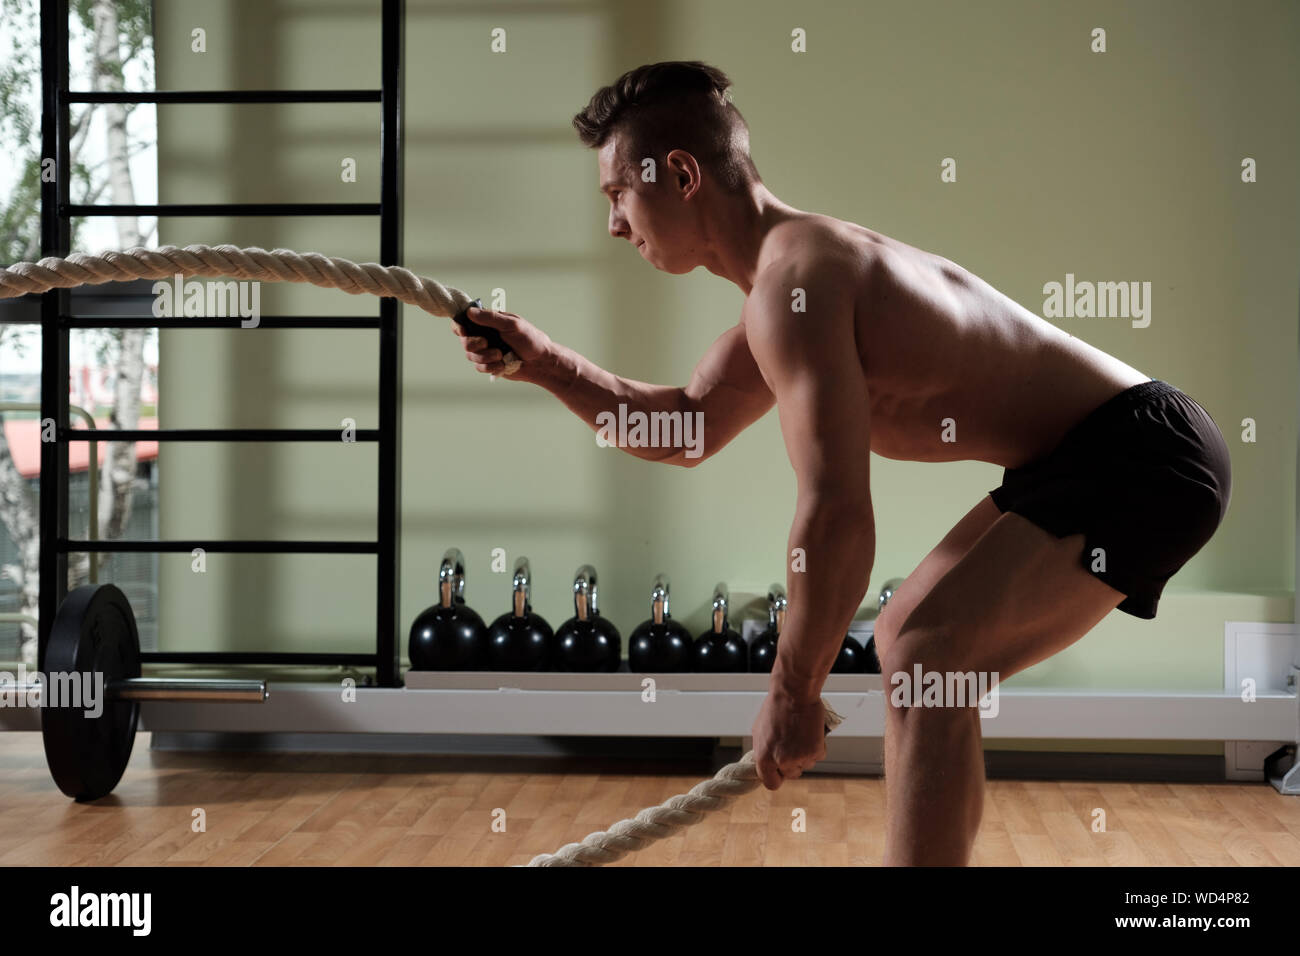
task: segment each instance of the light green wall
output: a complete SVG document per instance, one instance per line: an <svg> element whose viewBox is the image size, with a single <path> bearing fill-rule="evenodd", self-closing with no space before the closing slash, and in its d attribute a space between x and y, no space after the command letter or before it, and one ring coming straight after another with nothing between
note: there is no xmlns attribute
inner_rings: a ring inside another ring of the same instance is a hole
<svg viewBox="0 0 1300 956"><path fill-rule="evenodd" d="M1218 536L1175 577L1156 623L1113 614L1087 640L1017 679L1040 684L1124 687L1221 685L1223 620L1290 620L1293 576L1297 285L1300 86L1293 57L1300 10L1288 2L983 2L435 3L410 1L407 26L405 250L408 267L481 296L504 288L507 304L594 361L630 378L683 384L701 351L739 316L741 292L702 270L681 278L658 273L606 233L607 206L596 190L595 155L579 146L568 122L596 88L644 61L702 58L730 72L766 184L792 205L853 220L954 259L1041 314L1044 282L1079 279L1151 281L1155 308L1149 329L1112 319L1058 319L1062 328L1189 392L1212 413L1229 441L1235 473L1231 508ZM672 575L674 615L702 630L713 583L725 578L740 605L780 579L795 488L774 412L697 470L656 467L595 444L589 430L533 386L487 381L467 367L444 320L405 310L402 628L430 601L436 559L453 544L469 558L468 600L489 619L507 608L507 576L488 573L491 548L532 558L535 608L556 625L572 612L567 584L581 562L599 567L603 610L626 632L646 616L649 580L660 570ZM162 107L160 111L161 201L372 201L378 196L377 106ZM373 333L164 332L161 365L163 425L335 427L344 416L375 427ZM373 643L373 559L211 556L205 576L190 573L188 556L162 556L161 631L166 648L368 649ZM367 537L373 534L374 446L165 447L162 462L162 535ZM159 88L377 86L378 4L172 2L157 9ZM879 546L867 601L887 578L904 575L1001 476L987 463L919 464L872 459ZM289 247L371 261L379 252L372 220L168 221L161 240ZM376 300L286 286L264 288L264 310L374 314ZM340 183L341 157L359 158L360 183ZM188 52L192 27L208 29L208 53ZM1107 29L1109 53L1089 53L1089 31ZM508 53L488 52L491 28L507 29ZM1260 182L1241 184L1239 161L1257 159ZM939 182L940 160L958 159L958 183ZM791 29L807 30L808 53L789 52ZM1258 442L1242 443L1240 422L1257 420Z"/></svg>

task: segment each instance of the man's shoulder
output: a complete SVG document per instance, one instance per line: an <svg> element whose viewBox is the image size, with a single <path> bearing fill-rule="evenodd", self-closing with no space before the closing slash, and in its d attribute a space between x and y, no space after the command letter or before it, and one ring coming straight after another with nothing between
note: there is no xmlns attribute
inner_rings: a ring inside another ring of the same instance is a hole
<svg viewBox="0 0 1300 956"><path fill-rule="evenodd" d="M807 216L781 224L772 231L755 282L780 283L792 278L815 278L842 284L853 284L885 261L892 253L884 237L856 224L823 216Z"/></svg>
<svg viewBox="0 0 1300 956"><path fill-rule="evenodd" d="M746 302L746 313L770 311L773 307L796 315L816 307L836 307L857 301L877 271L886 264L884 251L868 242L856 242L823 226L800 224L800 230L787 233L761 264Z"/></svg>

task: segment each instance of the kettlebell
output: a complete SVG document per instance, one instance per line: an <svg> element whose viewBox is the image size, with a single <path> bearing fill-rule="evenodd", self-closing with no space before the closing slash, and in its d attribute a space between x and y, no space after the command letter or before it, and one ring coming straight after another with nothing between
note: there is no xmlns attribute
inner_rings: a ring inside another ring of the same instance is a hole
<svg viewBox="0 0 1300 956"><path fill-rule="evenodd" d="M742 637L730 626L728 614L729 590L725 582L719 582L715 587L712 600L712 626L696 639L693 649L693 669L698 672L720 673L725 672L748 672L747 649Z"/></svg>
<svg viewBox="0 0 1300 956"><path fill-rule="evenodd" d="M878 598L878 609L876 619L877 623L888 604L899 588L906 580L902 578L891 578L884 583ZM873 634L866 643L864 650L864 665L866 673L880 674L882 670Z"/></svg>
<svg viewBox="0 0 1300 956"><path fill-rule="evenodd" d="M856 639L846 634L840 650L831 669L831 673L862 673L864 669L864 654L862 646Z"/></svg>
<svg viewBox="0 0 1300 956"><path fill-rule="evenodd" d="M878 598L878 614L883 611L898 589L906 580L902 578L893 578L886 581L882 588Z"/></svg>
<svg viewBox="0 0 1300 956"><path fill-rule="evenodd" d="M547 669L551 660L554 635L550 626L541 616L533 612L530 605L531 575L527 557L519 557L515 563L512 584L512 609L498 617L489 628L486 643L488 669L500 671L538 671Z"/></svg>
<svg viewBox="0 0 1300 956"><path fill-rule="evenodd" d="M783 626L788 607L786 591L781 584L775 583L770 586L768 594L769 616L769 625L750 643L749 668L751 672L771 673L776 659L778 637Z"/></svg>
<svg viewBox="0 0 1300 956"><path fill-rule="evenodd" d="M881 664L877 653L873 634L867 641L864 647L864 668L866 673L873 674L881 674Z"/></svg>
<svg viewBox="0 0 1300 956"><path fill-rule="evenodd" d="M684 672L690 669L691 661L692 639L688 630L681 624L671 619L669 611L669 577L663 573L654 578L651 595L651 618L636 627L630 636L628 650L629 670L634 673L661 672Z"/></svg>
<svg viewBox="0 0 1300 956"><path fill-rule="evenodd" d="M415 618L409 633L408 650L412 670L481 670L486 639L487 628L481 617L464 603L465 564L461 550L451 547L444 555L439 570L439 603L425 610Z"/></svg>
<svg viewBox="0 0 1300 956"><path fill-rule="evenodd" d="M613 623L599 614L597 603L597 574L593 566L583 565L577 569L573 585L575 615L560 626L555 635L555 654L554 665L556 670L576 672L613 672L619 668L622 649L621 635Z"/></svg>

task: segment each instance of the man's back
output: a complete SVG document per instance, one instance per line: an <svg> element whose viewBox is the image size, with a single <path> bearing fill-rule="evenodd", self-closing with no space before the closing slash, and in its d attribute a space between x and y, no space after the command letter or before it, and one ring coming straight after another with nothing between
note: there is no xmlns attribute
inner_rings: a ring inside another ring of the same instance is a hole
<svg viewBox="0 0 1300 956"><path fill-rule="evenodd" d="M855 224L820 215L800 214L770 230L759 254L758 277L774 264L812 257L830 258L846 283L854 286L854 337L870 400L871 450L887 458L922 461L983 460L1014 469L1049 452L1084 415L1126 388L1150 378L1121 361L1056 328L953 262ZM806 290L812 312L816 290Z"/></svg>

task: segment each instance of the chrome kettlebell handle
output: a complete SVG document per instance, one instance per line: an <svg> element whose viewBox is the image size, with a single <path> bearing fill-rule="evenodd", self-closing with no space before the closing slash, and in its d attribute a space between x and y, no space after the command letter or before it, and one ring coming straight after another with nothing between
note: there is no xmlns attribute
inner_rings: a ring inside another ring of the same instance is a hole
<svg viewBox="0 0 1300 956"><path fill-rule="evenodd" d="M597 574L595 568L590 565L583 565L576 570L573 586L575 614L576 620L585 621L598 615L597 592Z"/></svg>
<svg viewBox="0 0 1300 956"><path fill-rule="evenodd" d="M785 588L779 583L773 583L769 588L768 594L769 616L769 628L773 630L775 635L779 635L783 629L788 607L788 600Z"/></svg>
<svg viewBox="0 0 1300 956"><path fill-rule="evenodd" d="M462 552L457 548L452 547L445 552L439 569L439 602L441 607L448 608L458 601L463 601L463 594L465 579L465 564Z"/></svg>
<svg viewBox="0 0 1300 956"><path fill-rule="evenodd" d="M651 619L656 624L662 624L669 615L669 602L670 580L668 575L661 573L654 578L652 585L651 602Z"/></svg>
<svg viewBox="0 0 1300 956"><path fill-rule="evenodd" d="M515 563L512 583L513 599L513 613L515 617L526 617L531 611L530 599L531 587L530 563L526 557L520 556Z"/></svg>
<svg viewBox="0 0 1300 956"><path fill-rule="evenodd" d="M727 630L728 620L729 590L725 582L718 582L715 587L712 599L712 634L721 635Z"/></svg>
<svg viewBox="0 0 1300 956"><path fill-rule="evenodd" d="M903 578L891 578L883 586L878 599L878 613L884 610L888 603L896 592L898 587L905 582Z"/></svg>

